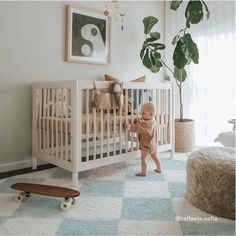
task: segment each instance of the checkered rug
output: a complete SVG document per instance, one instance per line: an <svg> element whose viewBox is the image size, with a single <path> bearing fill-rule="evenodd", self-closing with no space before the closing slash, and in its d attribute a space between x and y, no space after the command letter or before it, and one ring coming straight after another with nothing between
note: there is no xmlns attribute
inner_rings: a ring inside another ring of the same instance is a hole
<svg viewBox="0 0 236 236"><path fill-rule="evenodd" d="M64 212L60 210L59 205L62 199L56 198L41 197L34 195L22 203L16 203L13 199L17 192L10 188L11 184L18 182L30 182L71 187L71 173L59 168L50 169L29 174L21 175L1 180L0 183L0 235L234 235L235 231L234 225L234 221L212 216L194 207L186 201L184 197L185 193L185 181L186 173L185 169L187 156L185 154L177 155L172 160L165 158L170 154L165 153L161 154L163 174L159 174L153 171L154 165L150 159L148 165L149 172L147 177L136 177L135 174L139 169L140 162L138 158L131 161L120 163L80 173L80 187L81 196L77 199L77 204L71 207L68 211Z"/></svg>

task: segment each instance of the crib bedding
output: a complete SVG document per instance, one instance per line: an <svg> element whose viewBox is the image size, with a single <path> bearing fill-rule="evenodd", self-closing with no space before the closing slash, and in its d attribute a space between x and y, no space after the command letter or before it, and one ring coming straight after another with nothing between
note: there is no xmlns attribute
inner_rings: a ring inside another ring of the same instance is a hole
<svg viewBox="0 0 236 236"><path fill-rule="evenodd" d="M96 133L100 133L102 125L103 125L103 132L107 132L107 126L109 126L109 129L111 133L114 129L114 125L116 122L116 131L119 132L121 128L122 132L124 129L123 125L126 120L126 115L121 115L117 114L114 120L114 115L112 114L107 115L109 114L104 113L102 118L100 112L96 114L96 118L94 118L94 114L90 112L88 116L85 112L82 115L82 134L86 134L87 125L89 130L89 134L96 132ZM48 130L48 126L50 131L53 129L54 132L62 133L60 132L63 131L63 133L67 133L69 136L71 133L71 118L62 118L58 117L50 118L46 117L45 117L38 118L42 121L38 123L38 127L41 126L41 130L42 129ZM169 120L169 116L166 114L160 114L159 117L159 124L168 124ZM134 115L127 115L127 119L130 123L132 122L132 118L134 119L137 117ZM52 126L53 123L53 128ZM121 127L120 126L121 123Z"/></svg>

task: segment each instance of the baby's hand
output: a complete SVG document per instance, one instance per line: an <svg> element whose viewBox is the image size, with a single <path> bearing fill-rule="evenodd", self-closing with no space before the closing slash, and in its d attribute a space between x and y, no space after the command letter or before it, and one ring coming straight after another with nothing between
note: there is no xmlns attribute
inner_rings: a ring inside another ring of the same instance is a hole
<svg viewBox="0 0 236 236"><path fill-rule="evenodd" d="M144 121L141 115L137 115L139 116L135 119L139 122L143 122Z"/></svg>
<svg viewBox="0 0 236 236"><path fill-rule="evenodd" d="M132 126L130 124L125 122L124 125L125 128L129 130L130 130L130 126Z"/></svg>

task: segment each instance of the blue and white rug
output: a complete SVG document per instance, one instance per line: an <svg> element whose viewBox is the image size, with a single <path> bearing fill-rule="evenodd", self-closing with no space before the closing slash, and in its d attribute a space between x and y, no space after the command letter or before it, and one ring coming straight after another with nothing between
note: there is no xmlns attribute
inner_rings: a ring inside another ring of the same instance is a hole
<svg viewBox="0 0 236 236"><path fill-rule="evenodd" d="M149 160L149 172L147 177L136 177L135 174L139 169L140 163L139 158L125 163L120 163L80 173L80 188L81 196L79 197L76 205L71 207L67 212L63 212L58 208L62 199L43 197L37 196L33 196L22 203L17 203L12 199L17 193L9 187L16 182L29 182L56 185L69 187L71 184L71 174L63 169L55 168L29 174L22 175L0 180L0 235L151 235L235 235L234 221L213 216L202 211L194 207L185 200L185 183L186 171L185 173L186 158L185 154L178 155L172 160L164 158L170 154L162 153L161 155L163 174L158 174L153 171L154 167L153 163Z"/></svg>

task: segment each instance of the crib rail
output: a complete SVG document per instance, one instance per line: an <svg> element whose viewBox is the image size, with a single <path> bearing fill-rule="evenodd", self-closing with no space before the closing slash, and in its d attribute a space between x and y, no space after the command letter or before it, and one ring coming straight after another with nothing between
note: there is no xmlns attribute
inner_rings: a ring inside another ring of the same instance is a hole
<svg viewBox="0 0 236 236"><path fill-rule="evenodd" d="M73 169L77 170L77 166L78 158L74 158L72 157L78 155L78 129L74 128L78 126L78 110L81 106L78 102L78 96L77 81L61 81L59 82L37 83L33 85L33 155L69 170Z"/></svg>
<svg viewBox="0 0 236 236"><path fill-rule="evenodd" d="M123 105L121 109L116 108L114 100L112 109L108 109L104 110L91 107L91 103L94 98L94 86L93 81L61 81L57 82L38 83L33 85L33 155L41 158L44 160L74 172L75 173L79 171L111 163L136 153L139 149L138 136L124 128L125 123L133 123L138 116L141 105L147 102L151 102L155 104L157 111L156 117L158 137L158 145L160 151L169 150L173 149L173 91L171 83L154 83L150 84L123 82ZM96 82L96 88L109 88L110 82Z"/></svg>

